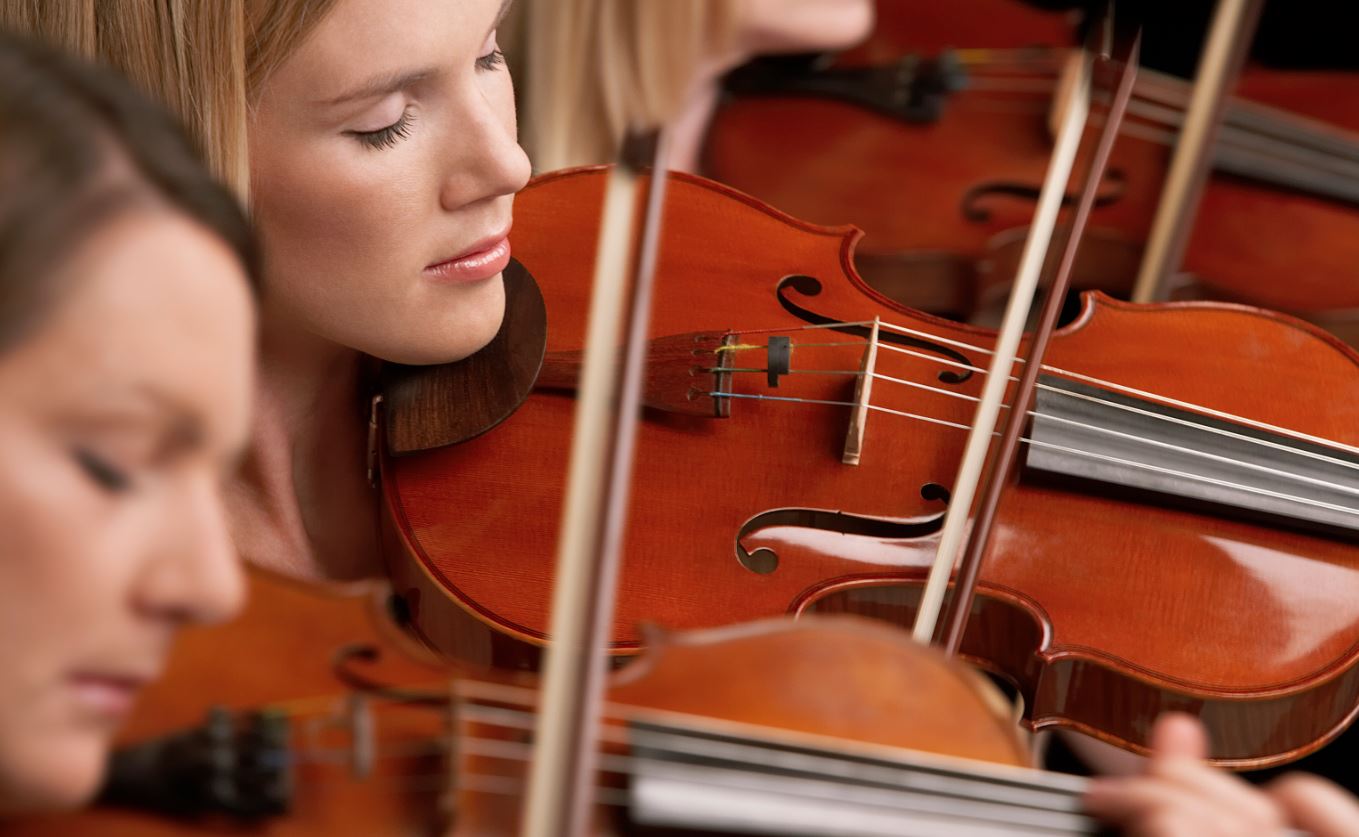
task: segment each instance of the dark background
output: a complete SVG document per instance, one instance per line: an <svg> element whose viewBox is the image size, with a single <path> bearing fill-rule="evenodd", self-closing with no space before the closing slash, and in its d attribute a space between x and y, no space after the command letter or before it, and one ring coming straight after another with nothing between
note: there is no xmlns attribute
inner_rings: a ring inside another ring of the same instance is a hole
<svg viewBox="0 0 1359 837"><path fill-rule="evenodd" d="M1359 69L1359 13L1353 0L1266 0L1251 53L1253 62L1272 67L1296 69ZM1206 0L1119 0L1116 5L1118 14L1136 18L1145 27L1141 61L1149 67L1187 77L1192 76L1216 3ZM1032 6L1051 9L1102 8L1101 0L1024 0Z"/></svg>

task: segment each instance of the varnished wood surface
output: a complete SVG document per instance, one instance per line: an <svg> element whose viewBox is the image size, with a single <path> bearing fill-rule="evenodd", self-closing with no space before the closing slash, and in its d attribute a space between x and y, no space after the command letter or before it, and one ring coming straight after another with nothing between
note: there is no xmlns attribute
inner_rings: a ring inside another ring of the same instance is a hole
<svg viewBox="0 0 1359 837"><path fill-rule="evenodd" d="M1005 258L997 258L993 237L1030 222L1032 201L997 196L983 202L990 215L984 222L966 219L961 209L969 190L991 183L1039 184L1051 152L1049 92L986 89L986 76L975 87L950 94L939 122L907 125L842 103L788 97L736 99L717 113L705 155L706 173L802 218L824 223L853 223L866 230L864 276L908 303L967 316L990 301L985 286L1010 280ZM1179 293L1297 312L1354 341L1359 332L1359 208L1215 173L1208 182L1183 267L1197 282ZM933 55L945 48L1069 47L1075 44L1070 19L1011 0L973 0L946 6L913 0L879 2L880 27L870 42L846 61L886 63L907 54ZM1276 71L1248 69L1234 95L1278 107L1350 132L1359 131L1359 81L1354 74ZM1162 189L1170 149L1142 137L1124 136L1114 151L1110 169L1122 174L1118 199L1092 213L1091 227L1119 237L1139 253ZM946 278L924 276L916 288L892 279L889 256L934 259L933 253L947 253L954 268ZM1099 271L1076 271L1076 287L1118 290L1130 287L1133 276L1122 258Z"/></svg>
<svg viewBox="0 0 1359 837"><path fill-rule="evenodd" d="M907 633L864 620L822 616L804 621L772 620L661 639L640 661L617 674L610 689L607 726L618 734L629 717L649 718L743 733L846 753L865 751L887 758L905 751L941 755L1010 767L1032 766L1028 746L993 686L965 667L950 663L935 651L916 646ZM454 835L497 835L518 833L518 798L469 790L459 793L457 807L461 813ZM460 759L458 769L462 775L520 778L525 773L522 761L475 754ZM468 736L522 742L523 736L483 723L465 721L461 728ZM625 833L618 818L601 811L593 833ZM600 778L610 788L624 787L625 778L612 771ZM616 743L606 748L617 755L628 751Z"/></svg>
<svg viewBox="0 0 1359 837"><path fill-rule="evenodd" d="M1212 737L1232 748L1215 754L1246 765L1295 755L1349 718L1354 690L1349 674L1359 649L1359 558L1352 544L1189 512L1023 483L1003 502L996 545L983 572L982 592L1016 603L1040 628L1009 632L1022 647L991 650L1032 693L1055 688L1044 709L1072 718L1070 698L1085 679L1064 675L1056 665L1078 660L1112 682L1150 683L1149 713L1110 735L1139 744L1155 709L1219 700L1239 710ZM781 559L774 573L756 574L737 560L738 533L757 515L788 508L836 510L883 519L927 519L943 509L926 487L953 479L963 432L874 411L868 419L862 465L840 463L848 410L834 406L738 401L725 421L653 414L643 427L616 629L617 651L636 649L642 621L682 630L730 623L795 610L841 585L919 578L934 552L930 536L899 538L833 533L786 521L739 537L747 551L769 546ZM560 395L535 395L496 431L466 445L392 463L385 486L427 587L418 593L429 626L453 612L459 621L456 638L427 630L435 645L466 646L470 623L529 647L542 641L572 401ZM1140 309L1101 299L1054 340L1049 364L1344 443L1359 444L1359 357L1337 340L1294 320L1240 307L1179 304ZM857 321L874 316L984 347L990 332L908 314L867 290L849 269L856 233L797 225L757 203L690 177L673 181L653 336L720 329L794 328L802 324L779 306L773 289L790 272L819 276L824 291L798 302L836 320ZM571 348L578 339L593 222L575 225L563 210L598 202L603 176L598 171L550 176L533 184L519 199L516 253L541 281L554 325L548 351ZM966 424L972 403L947 395L878 381L873 398L880 406ZM735 378L736 391L836 401L850 400L853 377L791 374L770 391L762 374ZM817 331L795 336L795 342L840 342L839 346L793 348L794 368L858 369L863 344L846 335ZM942 384L938 362L889 352L880 373L974 396L981 381ZM1316 700L1290 715L1250 716L1251 703L1309 694ZM429 594L439 583L453 594L452 607ZM1113 695L1084 693L1101 707L1117 704ZM972 365L984 364L982 352L961 350Z"/></svg>

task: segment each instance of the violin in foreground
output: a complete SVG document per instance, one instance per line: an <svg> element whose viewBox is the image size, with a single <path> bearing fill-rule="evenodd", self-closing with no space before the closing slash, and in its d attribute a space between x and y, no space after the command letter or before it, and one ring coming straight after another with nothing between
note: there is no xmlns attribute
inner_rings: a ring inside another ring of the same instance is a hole
<svg viewBox="0 0 1359 837"><path fill-rule="evenodd" d="M660 829L688 829L700 833L833 834L937 834L971 827L999 834L1095 834L1098 828L1079 811L1083 779L1032 770L1027 742L1014 725L1012 708L984 678L880 622L844 617L780 620L686 634L655 635L648 652L610 678L595 831L656 834ZM139 756L149 774L114 774L123 796L107 795L102 807L77 815L13 825L15 835L79 834L155 837L218 833L271 835L516 834L532 734L537 679L526 675L439 682L438 670L410 658L362 598L309 590L256 571L250 612L235 625L189 636L166 681L148 695L134 726L167 734L125 749L119 760L125 772ZM212 672L203 660L240 661L262 636L294 637L289 655L259 655L257 677L231 676L238 664ZM247 747L246 736L212 738L210 727L259 728L259 718L272 728L272 740ZM204 727L186 721L212 703L221 707ZM280 700L260 700L266 681ZM322 622L327 630L304 633L300 627Z"/></svg>

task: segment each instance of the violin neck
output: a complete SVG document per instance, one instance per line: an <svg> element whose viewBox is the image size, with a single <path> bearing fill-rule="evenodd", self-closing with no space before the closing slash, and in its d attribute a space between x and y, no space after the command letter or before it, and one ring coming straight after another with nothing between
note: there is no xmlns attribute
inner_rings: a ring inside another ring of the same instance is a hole
<svg viewBox="0 0 1359 837"><path fill-rule="evenodd" d="M982 835L1091 835L1101 833L1101 825L1081 812L1085 781L1077 777L918 753L842 752L803 743L780 742L694 726L649 721L632 723L629 733L633 767L628 791L630 819L643 827L691 829L704 832L818 835L931 835L959 833Z"/></svg>
<svg viewBox="0 0 1359 837"><path fill-rule="evenodd" d="M1214 166L1218 171L1262 183L1359 206L1359 141L1329 126L1238 100L1229 105L1214 153Z"/></svg>

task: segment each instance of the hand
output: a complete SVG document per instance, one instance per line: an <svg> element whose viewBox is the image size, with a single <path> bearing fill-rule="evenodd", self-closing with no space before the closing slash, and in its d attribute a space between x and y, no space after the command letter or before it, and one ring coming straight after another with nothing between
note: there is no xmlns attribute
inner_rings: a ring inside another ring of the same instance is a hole
<svg viewBox="0 0 1359 837"><path fill-rule="evenodd" d="M1152 733L1153 755L1141 777L1093 780L1085 800L1088 812L1138 837L1277 837L1288 828L1298 828L1317 837L1343 837L1359 834L1359 802L1329 782L1303 774L1289 774L1262 790L1204 763L1208 739L1199 721L1187 715L1170 714L1159 719Z"/></svg>

